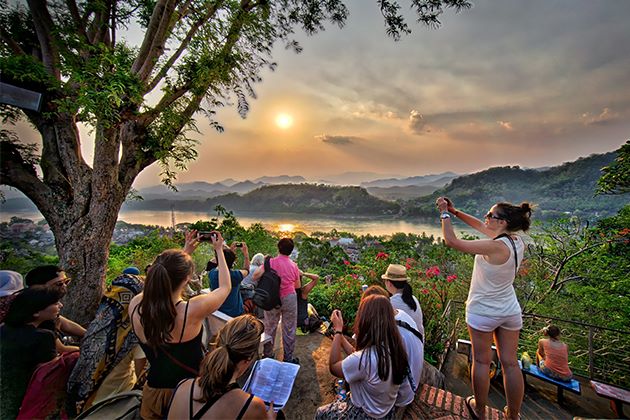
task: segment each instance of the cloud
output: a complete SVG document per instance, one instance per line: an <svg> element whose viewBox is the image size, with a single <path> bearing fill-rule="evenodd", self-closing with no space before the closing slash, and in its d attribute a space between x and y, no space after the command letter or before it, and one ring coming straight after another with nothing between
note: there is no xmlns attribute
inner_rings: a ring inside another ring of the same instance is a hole
<svg viewBox="0 0 630 420"><path fill-rule="evenodd" d="M497 124L504 129L508 131L513 131L514 129L511 122L507 121L497 121Z"/></svg>
<svg viewBox="0 0 630 420"><path fill-rule="evenodd" d="M619 115L618 113L613 111L609 108L605 107L599 115L594 115L590 113L583 113L581 116L583 123L588 126L593 125L606 125L613 122L618 119Z"/></svg>
<svg viewBox="0 0 630 420"><path fill-rule="evenodd" d="M336 145L349 145L354 143L361 138L353 136L330 135L326 134L321 135L315 136L315 139L323 142L324 143Z"/></svg>
<svg viewBox="0 0 630 420"><path fill-rule="evenodd" d="M410 111L408 119L408 126L413 133L417 134L421 134L431 131L427 126L426 120L425 120L420 112L414 109Z"/></svg>

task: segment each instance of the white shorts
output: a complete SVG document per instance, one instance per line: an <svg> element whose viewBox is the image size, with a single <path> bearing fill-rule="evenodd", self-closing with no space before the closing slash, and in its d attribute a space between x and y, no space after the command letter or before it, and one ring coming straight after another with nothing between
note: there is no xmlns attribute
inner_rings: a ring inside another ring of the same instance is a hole
<svg viewBox="0 0 630 420"><path fill-rule="evenodd" d="M503 328L507 330L517 331L522 329L522 316L520 313L514 315L502 317L491 317L474 314L466 312L466 323L473 329L484 332L492 332L499 328Z"/></svg>

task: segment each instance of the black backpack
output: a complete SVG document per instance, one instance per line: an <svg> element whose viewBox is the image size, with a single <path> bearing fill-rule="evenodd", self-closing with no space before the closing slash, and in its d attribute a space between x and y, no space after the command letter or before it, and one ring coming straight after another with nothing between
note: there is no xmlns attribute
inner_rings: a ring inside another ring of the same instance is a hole
<svg viewBox="0 0 630 420"><path fill-rule="evenodd" d="M281 280L277 272L270 267L269 257L266 257L264 263L264 271L258 282L254 295L252 299L257 306L264 310L272 310L281 306L280 293L280 284Z"/></svg>

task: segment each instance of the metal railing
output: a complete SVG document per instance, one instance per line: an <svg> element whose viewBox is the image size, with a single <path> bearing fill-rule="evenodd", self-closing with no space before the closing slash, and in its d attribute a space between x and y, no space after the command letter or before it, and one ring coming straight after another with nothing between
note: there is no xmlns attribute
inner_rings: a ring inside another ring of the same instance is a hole
<svg viewBox="0 0 630 420"><path fill-rule="evenodd" d="M519 354L526 350L534 360L538 341L542 336L542 329L549 324L553 324L559 327L562 332L560 339L569 346L569 365L574 374L624 388L630 389L630 331L624 331L591 324L532 313L523 313L523 327L519 341ZM464 302L458 301L450 301L446 306L443 319L449 323L448 329L450 338L449 343L452 347L459 337L468 339L468 334L465 322L465 309Z"/></svg>

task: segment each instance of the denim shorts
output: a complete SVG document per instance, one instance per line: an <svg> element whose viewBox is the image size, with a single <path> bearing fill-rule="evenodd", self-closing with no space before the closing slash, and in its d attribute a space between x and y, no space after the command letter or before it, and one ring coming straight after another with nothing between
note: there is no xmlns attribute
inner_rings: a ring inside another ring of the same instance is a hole
<svg viewBox="0 0 630 420"><path fill-rule="evenodd" d="M522 329L522 317L521 313L513 315L501 317L491 317L474 314L466 312L466 323L473 329L484 332L492 332L499 328L503 328L507 330L518 331Z"/></svg>

